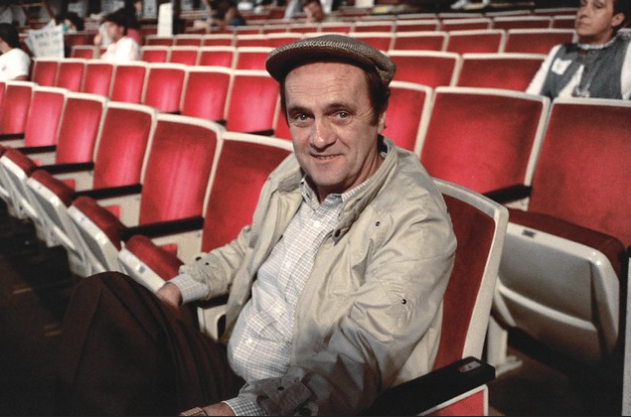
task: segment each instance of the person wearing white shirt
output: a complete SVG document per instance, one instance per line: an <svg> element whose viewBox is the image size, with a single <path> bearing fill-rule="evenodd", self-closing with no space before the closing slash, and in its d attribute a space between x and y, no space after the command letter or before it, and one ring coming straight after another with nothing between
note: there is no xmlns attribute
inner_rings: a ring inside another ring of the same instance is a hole
<svg viewBox="0 0 631 417"><path fill-rule="evenodd" d="M107 33L107 37L111 39L111 42L108 46L105 53L100 58L106 61L117 63L121 63L139 60L140 56L140 48L137 42L127 35L128 25L128 21L122 9L105 16L105 28Z"/></svg>
<svg viewBox="0 0 631 417"><path fill-rule="evenodd" d="M10 24L6 23L0 23L0 53L0 81L24 81L28 80L31 61L29 55L20 49L19 36L16 28Z"/></svg>

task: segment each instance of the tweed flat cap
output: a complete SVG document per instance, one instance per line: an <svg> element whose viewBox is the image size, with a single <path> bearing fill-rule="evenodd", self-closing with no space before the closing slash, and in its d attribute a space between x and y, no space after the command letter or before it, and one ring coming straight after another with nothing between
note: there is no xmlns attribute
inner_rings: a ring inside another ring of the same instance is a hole
<svg viewBox="0 0 631 417"><path fill-rule="evenodd" d="M342 60L366 68L374 68L380 77L384 85L389 85L394 75L396 67L390 58L375 48L354 38L342 35L333 34L303 39L281 46L271 51L266 61L266 68L273 78L281 82L289 72L300 65L321 60Z"/></svg>

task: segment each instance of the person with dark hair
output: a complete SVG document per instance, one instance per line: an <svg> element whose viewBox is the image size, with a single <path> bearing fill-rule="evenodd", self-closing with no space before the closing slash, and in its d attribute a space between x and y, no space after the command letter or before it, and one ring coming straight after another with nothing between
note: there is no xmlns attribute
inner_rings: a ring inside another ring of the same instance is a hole
<svg viewBox="0 0 631 417"><path fill-rule="evenodd" d="M87 278L79 284L68 307L63 327L57 402L60 415L169 415L354 415L369 407L383 390L431 371L436 357L442 320L442 301L453 266L456 241L443 198L417 156L382 136L395 65L384 53L356 39L336 34L300 40L273 50L266 61L267 72L282 85L284 113L295 149L267 178L251 223L235 240L180 268L180 274L167 282L154 294L125 275L111 272ZM219 343L212 341L185 321L183 304L228 294L226 329Z"/></svg>
<svg viewBox="0 0 631 417"><path fill-rule="evenodd" d="M131 24L130 15L125 9L120 9L112 13L106 15L104 24L107 36L111 41L101 59L111 62L120 63L139 60L140 56L140 47L138 42L127 34Z"/></svg>
<svg viewBox="0 0 631 417"><path fill-rule="evenodd" d="M246 25L246 21L240 13L235 2L232 0L203 0L210 14L208 21L208 30L223 29L227 27L234 27Z"/></svg>
<svg viewBox="0 0 631 417"><path fill-rule="evenodd" d="M538 72L527 89L527 93L544 95L553 99L557 97L607 98L627 100L631 98L631 35L620 31L631 20L631 0L581 0L575 19L575 26L579 41L555 46L547 56Z"/></svg>
<svg viewBox="0 0 631 417"><path fill-rule="evenodd" d="M28 80L29 76L31 59L20 47L19 36L17 29L13 25L6 23L0 23L0 81L23 81Z"/></svg>

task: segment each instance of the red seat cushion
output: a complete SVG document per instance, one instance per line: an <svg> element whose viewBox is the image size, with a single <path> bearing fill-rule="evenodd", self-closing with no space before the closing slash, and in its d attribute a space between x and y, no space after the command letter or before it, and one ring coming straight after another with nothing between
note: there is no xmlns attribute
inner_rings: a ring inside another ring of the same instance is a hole
<svg viewBox="0 0 631 417"><path fill-rule="evenodd" d="M69 187L63 182L55 178L50 174L43 170L37 170L32 174L32 178L38 181L56 195L63 203L67 207L71 205L72 203L73 190Z"/></svg>
<svg viewBox="0 0 631 417"><path fill-rule="evenodd" d="M184 263L172 253L154 244L150 239L145 236L139 235L134 235L126 242L125 247L146 265L163 279L168 280L178 275L179 267Z"/></svg>
<svg viewBox="0 0 631 417"><path fill-rule="evenodd" d="M120 250L122 247L121 243L120 232L125 229L125 226L110 212L99 205L94 199L87 197L79 197L74 201L73 205L90 219L95 225L101 229L116 248Z"/></svg>
<svg viewBox="0 0 631 417"><path fill-rule="evenodd" d="M511 222L530 228L554 235L596 249L605 255L610 262L619 278L622 271L626 271L627 258L625 248L621 241L616 238L557 218L549 215L532 212L527 212L516 209L509 209L509 217Z"/></svg>

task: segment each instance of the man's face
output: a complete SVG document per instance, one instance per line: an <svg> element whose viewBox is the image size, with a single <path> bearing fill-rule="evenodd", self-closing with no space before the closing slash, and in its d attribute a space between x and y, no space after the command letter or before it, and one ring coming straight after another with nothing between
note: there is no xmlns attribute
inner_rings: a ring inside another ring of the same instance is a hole
<svg viewBox="0 0 631 417"><path fill-rule="evenodd" d="M622 23L624 15L620 13L614 15L614 0L581 0L579 9L577 12L575 23L576 30L582 41L586 41L590 43L605 43L611 39L613 31L613 27Z"/></svg>
<svg viewBox="0 0 631 417"><path fill-rule="evenodd" d="M105 22L105 26L106 32L109 38L114 42L116 42L124 36L124 27L108 21L109 22Z"/></svg>
<svg viewBox="0 0 631 417"><path fill-rule="evenodd" d="M308 20L320 22L325 18L324 13L321 5L318 1L313 1L304 6L303 10Z"/></svg>
<svg viewBox="0 0 631 417"><path fill-rule="evenodd" d="M376 171L382 161L377 148L377 136L383 129L383 114L380 115L378 123L373 123L373 112L369 97L367 81L363 69L347 64L328 62L303 65L291 71L285 79L285 92L288 122L297 159L315 187L321 202L329 193L342 193L360 184Z"/></svg>

